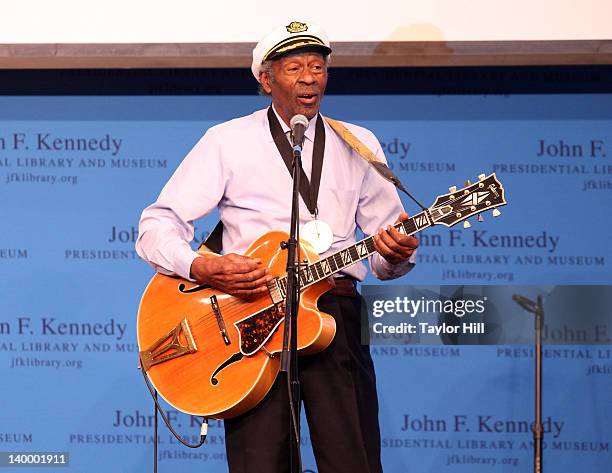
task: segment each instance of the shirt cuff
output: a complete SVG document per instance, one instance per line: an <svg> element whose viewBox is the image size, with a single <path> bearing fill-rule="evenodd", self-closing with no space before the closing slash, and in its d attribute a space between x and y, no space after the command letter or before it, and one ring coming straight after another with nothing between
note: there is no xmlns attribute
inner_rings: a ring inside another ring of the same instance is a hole
<svg viewBox="0 0 612 473"><path fill-rule="evenodd" d="M406 260L400 263L396 264L389 263L385 258L378 254L377 254L379 262L377 270L375 275L382 280L391 279L395 279L404 275L410 271L416 265L416 256L417 250L415 250L411 256Z"/></svg>
<svg viewBox="0 0 612 473"><path fill-rule="evenodd" d="M193 251L189 245L180 245L174 254L175 273L181 277L190 281L194 281L190 274L191 266L193 262L196 258L200 256L197 252Z"/></svg>

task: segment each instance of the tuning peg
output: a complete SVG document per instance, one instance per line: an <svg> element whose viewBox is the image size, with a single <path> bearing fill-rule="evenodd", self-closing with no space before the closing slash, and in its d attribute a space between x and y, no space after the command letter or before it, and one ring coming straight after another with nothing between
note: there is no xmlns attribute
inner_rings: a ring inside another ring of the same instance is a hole
<svg viewBox="0 0 612 473"><path fill-rule="evenodd" d="M478 214L477 219L478 222L483 222L484 220L483 216L481 215L483 214Z"/></svg>
<svg viewBox="0 0 612 473"><path fill-rule="evenodd" d="M457 191L457 187L455 186L450 186L449 188L449 192L452 193L456 192Z"/></svg>
<svg viewBox="0 0 612 473"><path fill-rule="evenodd" d="M493 209L492 212L493 217L497 217L501 215L501 212L497 209Z"/></svg>
<svg viewBox="0 0 612 473"><path fill-rule="evenodd" d="M485 180L486 176L485 174L480 174L479 176L478 174L478 179L481 181Z"/></svg>
<svg viewBox="0 0 612 473"><path fill-rule="evenodd" d="M471 227L471 225L468 220L465 220L463 224L464 229L467 229Z"/></svg>

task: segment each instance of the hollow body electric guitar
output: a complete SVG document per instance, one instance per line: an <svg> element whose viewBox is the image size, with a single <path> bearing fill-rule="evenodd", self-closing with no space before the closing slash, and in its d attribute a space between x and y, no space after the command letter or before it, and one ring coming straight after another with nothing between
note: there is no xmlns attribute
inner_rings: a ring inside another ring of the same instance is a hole
<svg viewBox="0 0 612 473"><path fill-rule="evenodd" d="M287 285L285 243L289 234L279 231L272 231L263 235L250 245L245 254L262 260L274 278L268 285L269 292L253 300L243 300L206 286L178 278L156 274L146 288L139 307L137 330L141 366L164 399L177 409L190 414L222 419L236 416L255 406L269 391L279 371L284 318L284 304ZM373 238L369 237L322 259L304 242L300 243L302 254L307 261L298 274L302 290L298 320L298 348L301 354L313 354L325 349L335 336L335 321L331 316L316 309L318 298L333 287L327 278L347 267L375 253ZM436 224L451 226L481 212L492 209L506 204L503 187L494 174L479 177L479 181L462 189L450 188L450 193L438 197L432 206L394 227L401 233L410 235Z"/></svg>

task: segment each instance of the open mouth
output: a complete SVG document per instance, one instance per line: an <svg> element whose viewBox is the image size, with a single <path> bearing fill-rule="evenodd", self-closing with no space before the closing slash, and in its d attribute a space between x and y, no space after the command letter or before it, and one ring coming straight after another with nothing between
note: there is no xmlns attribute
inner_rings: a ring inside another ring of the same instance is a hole
<svg viewBox="0 0 612 473"><path fill-rule="evenodd" d="M313 104L317 101L318 95L316 94L301 94L299 95L298 96L298 100L300 103L308 105Z"/></svg>

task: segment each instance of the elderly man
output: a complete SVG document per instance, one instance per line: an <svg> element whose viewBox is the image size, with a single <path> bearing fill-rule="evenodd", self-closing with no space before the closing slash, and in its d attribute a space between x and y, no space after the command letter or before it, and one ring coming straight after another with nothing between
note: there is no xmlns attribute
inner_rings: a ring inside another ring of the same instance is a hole
<svg viewBox="0 0 612 473"><path fill-rule="evenodd" d="M263 93L272 97L270 108L211 127L186 157L164 188L157 201L143 212L136 246L139 254L160 272L207 284L237 297L250 297L265 293L270 276L261 261L242 255L250 243L268 230L289 228L292 183L286 153L291 118L300 113L309 119L303 147L303 176L308 192L303 192L300 203L300 225L305 235L314 223L318 230L328 229L329 241L312 241L323 257L354 243L356 227L373 236L377 254L370 258L371 270L380 280L400 277L412 268L417 239L397 232L390 224L407 218L395 189L375 172L318 113L328 79L327 64L331 48L326 35L317 25L293 22L276 29L259 42L253 52L252 71ZM337 278L336 288L320 298L319 308L333 316L338 329L330 346L317 355L300 357L299 372L303 401L319 473L377 473L382 471L380 459L380 439L375 375L368 347L360 344L360 300L354 282L364 279L367 269L361 262L345 269ZM272 473L288 471L287 447L289 432L286 388L277 381L267 396L253 410L225 422L227 457L231 473ZM194 252L189 245L194 236L192 221L206 215L217 206L224 225L223 256L206 257ZM366 129L346 123L345 127L380 159L385 160L380 145L374 135Z"/></svg>

